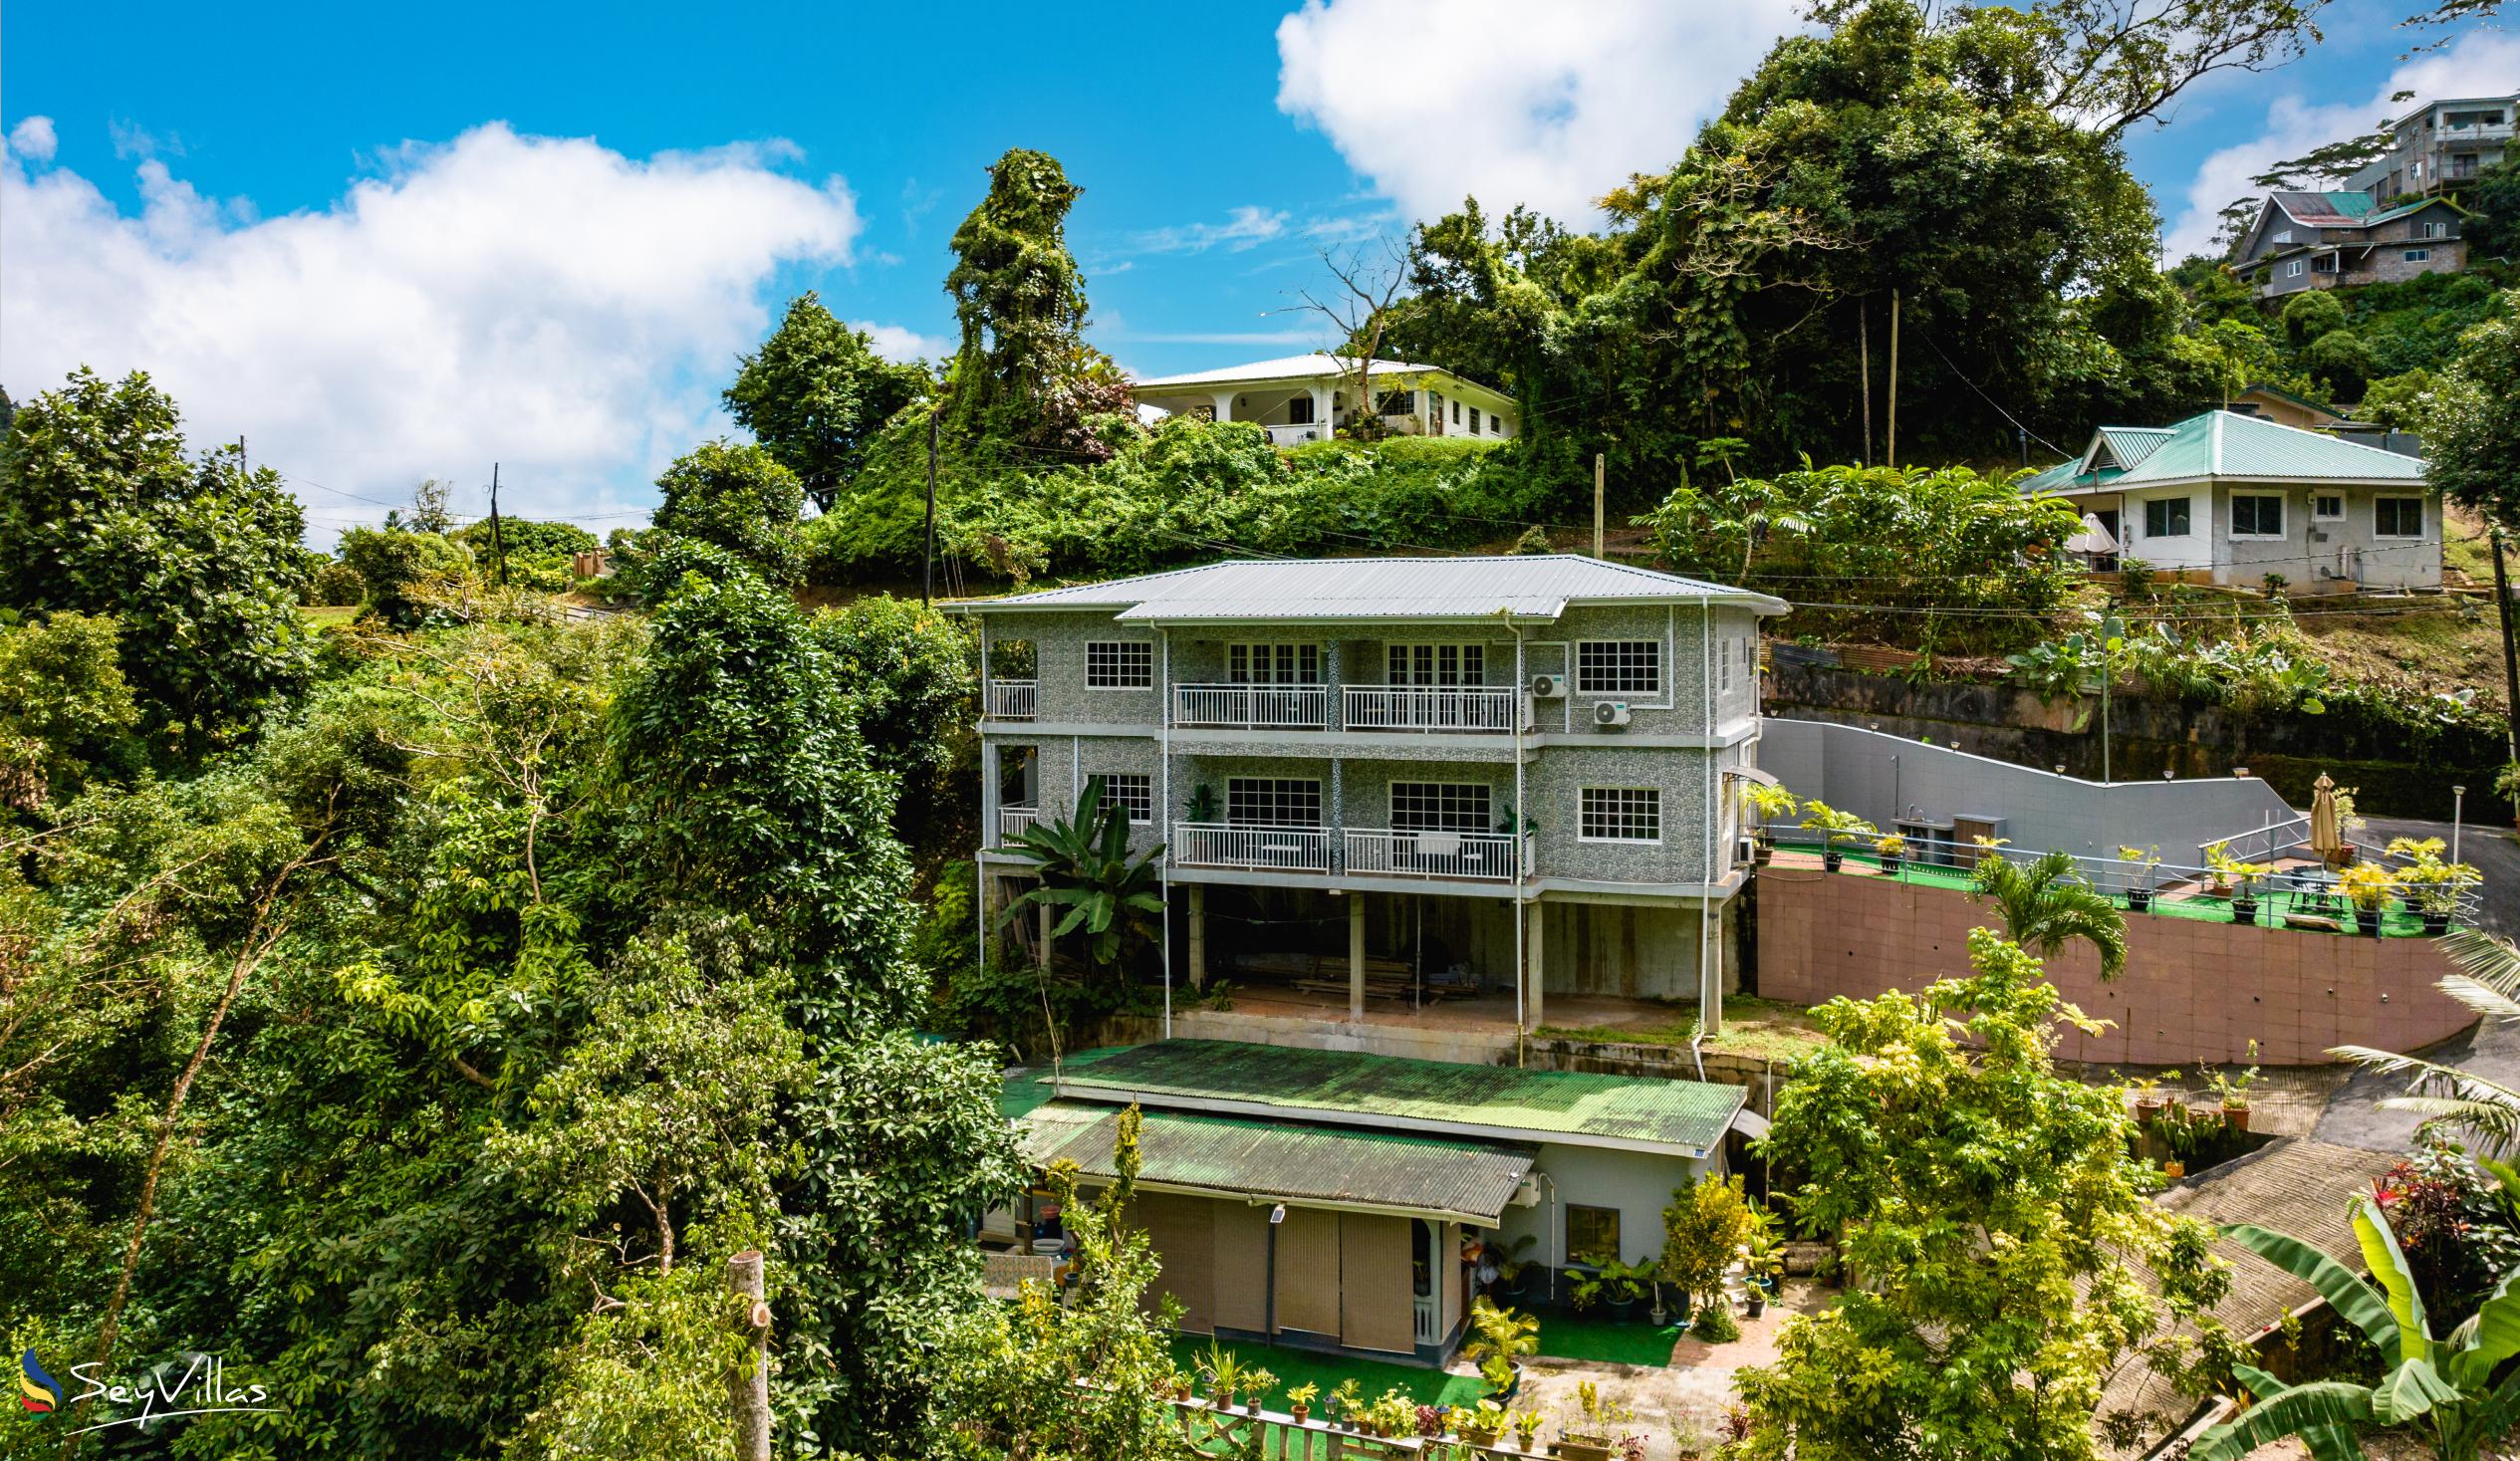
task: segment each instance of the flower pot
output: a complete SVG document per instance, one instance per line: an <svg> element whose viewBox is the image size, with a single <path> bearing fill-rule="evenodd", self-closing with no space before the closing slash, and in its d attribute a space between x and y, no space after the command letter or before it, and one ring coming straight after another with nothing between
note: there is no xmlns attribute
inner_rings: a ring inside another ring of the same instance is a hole
<svg viewBox="0 0 2520 1461"><path fill-rule="evenodd" d="M1832 850L1823 852L1824 870L1831 872L1839 871L1843 864L1844 852Z"/></svg>
<svg viewBox="0 0 2520 1461"><path fill-rule="evenodd" d="M2140 1096L2135 1103L2135 1113L2139 1123L2148 1123L2156 1119L2166 1107L2167 1100L2157 1095Z"/></svg>
<svg viewBox="0 0 2520 1461"><path fill-rule="evenodd" d="M1884 856L1881 860L1881 868L1884 875L1895 877L1899 871L1902 859L1894 856Z"/></svg>
<svg viewBox="0 0 2520 1461"><path fill-rule="evenodd" d="M1613 1319L1619 1322L1628 1322L1633 1318L1639 1301L1635 1298L1614 1298L1607 1300L1607 1306Z"/></svg>
<svg viewBox="0 0 2520 1461"><path fill-rule="evenodd" d="M1771 863L1775 852L1771 845L1762 842L1754 845L1753 855L1754 866L1765 867Z"/></svg>
<svg viewBox="0 0 2520 1461"><path fill-rule="evenodd" d="M2355 919L2360 930L2363 934L2376 937L2380 935L2383 915L2380 910L2356 908Z"/></svg>
<svg viewBox="0 0 2520 1461"><path fill-rule="evenodd" d="M2173 1158L2166 1160L2162 1163L2162 1171L2167 1178L2174 1180L2183 1178L2185 1171L2185 1165L2183 1160Z"/></svg>
<svg viewBox="0 0 2520 1461"><path fill-rule="evenodd" d="M1495 1430L1466 1425L1461 1428L1461 1436L1471 1444L1482 1447L1494 1447L1501 1432Z"/></svg>
<svg viewBox="0 0 2520 1461"><path fill-rule="evenodd" d="M2148 889L2131 889L2128 894L2129 907L2132 911L2143 912L2148 910L2152 895Z"/></svg>
<svg viewBox="0 0 2520 1461"><path fill-rule="evenodd" d="M1751 1288L1747 1294L1745 1304L1745 1312L1748 1319L1757 1320L1763 1316L1766 1305L1766 1295L1756 1288Z"/></svg>
<svg viewBox="0 0 2520 1461"><path fill-rule="evenodd" d="M1554 1443L1556 1455L1563 1461L1608 1461L1613 1453L1613 1447L1609 1437L1603 1436L1567 1434L1562 1432Z"/></svg>
<svg viewBox="0 0 2520 1461"><path fill-rule="evenodd" d="M2245 1132L2249 1129L2250 1109L2247 1105L2234 1106L2226 1103L2220 1109L2225 1121L2232 1130Z"/></svg>
<svg viewBox="0 0 2520 1461"><path fill-rule="evenodd" d="M2230 905L2232 922L2254 924L2258 903L2252 898L2234 897Z"/></svg>
<svg viewBox="0 0 2520 1461"><path fill-rule="evenodd" d="M1303 1424L1308 1420L1309 1412L1309 1405L1301 1403L1295 1403L1290 1406L1290 1415L1296 1423Z"/></svg>
<svg viewBox="0 0 2520 1461"><path fill-rule="evenodd" d="M1209 1402L1212 1408L1219 1411L1229 1411L1233 1408L1234 1400L1234 1395L1232 1391L1224 1391L1220 1393L1211 1394Z"/></svg>
<svg viewBox="0 0 2520 1461"><path fill-rule="evenodd" d="M2437 913L2427 911L2421 914L2421 925L2423 934L2428 937L2438 937L2447 932L2449 925L2449 916L2447 912Z"/></svg>

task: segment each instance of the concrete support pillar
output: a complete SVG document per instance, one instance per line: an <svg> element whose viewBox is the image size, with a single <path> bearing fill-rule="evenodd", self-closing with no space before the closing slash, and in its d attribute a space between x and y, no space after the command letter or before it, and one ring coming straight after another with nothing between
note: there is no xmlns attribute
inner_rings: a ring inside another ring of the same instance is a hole
<svg viewBox="0 0 2520 1461"><path fill-rule="evenodd" d="M1333 433L1332 412L1332 389L1326 385L1314 385L1309 392L1313 405L1313 421L1321 427L1325 439Z"/></svg>
<svg viewBox="0 0 2520 1461"><path fill-rule="evenodd" d="M1526 908L1526 922L1529 945L1526 996L1526 1012L1529 1028L1536 1029L1545 1024L1545 903L1535 900Z"/></svg>
<svg viewBox="0 0 2520 1461"><path fill-rule="evenodd" d="M1232 420L1233 391L1212 392L1214 419L1219 422Z"/></svg>
<svg viewBox="0 0 2520 1461"><path fill-rule="evenodd" d="M1052 936L1054 908L1048 904L1038 905L1038 937L1037 964L1040 969L1047 971L1051 968L1053 951Z"/></svg>
<svg viewBox="0 0 2520 1461"><path fill-rule="evenodd" d="M1204 884L1192 883L1188 885L1188 973L1192 989L1203 991L1207 972L1206 958L1205 893Z"/></svg>
<svg viewBox="0 0 2520 1461"><path fill-rule="evenodd" d="M1365 893L1352 891L1347 896L1349 908L1350 984L1350 1020L1362 1022L1365 1014L1367 913Z"/></svg>

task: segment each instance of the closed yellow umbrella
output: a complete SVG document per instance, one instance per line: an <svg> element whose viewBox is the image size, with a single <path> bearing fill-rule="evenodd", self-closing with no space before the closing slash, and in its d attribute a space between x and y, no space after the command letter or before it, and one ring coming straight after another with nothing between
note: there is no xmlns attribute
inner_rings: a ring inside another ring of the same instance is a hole
<svg viewBox="0 0 2520 1461"><path fill-rule="evenodd" d="M2334 864L2346 849L2339 830L2339 821L2335 801L2335 785L2330 777L2323 772L2314 784L2314 798L2310 816L2310 842L2312 849L2325 860Z"/></svg>

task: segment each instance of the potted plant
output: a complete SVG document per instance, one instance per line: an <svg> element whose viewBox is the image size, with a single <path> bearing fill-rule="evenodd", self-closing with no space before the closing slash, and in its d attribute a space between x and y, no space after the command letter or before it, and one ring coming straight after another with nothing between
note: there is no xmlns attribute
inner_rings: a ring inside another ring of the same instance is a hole
<svg viewBox="0 0 2520 1461"><path fill-rule="evenodd" d="M1172 1398L1177 1402L1186 1401L1190 1398L1192 1390L1192 1376L1176 1368L1171 1374L1169 1383Z"/></svg>
<svg viewBox="0 0 2520 1461"><path fill-rule="evenodd" d="M1742 1248L1747 1293L1744 1305L1749 1318L1761 1319L1769 1296L1774 1292L1783 1268L1783 1237L1776 1216L1760 1206L1751 1209L1751 1224L1744 1238Z"/></svg>
<svg viewBox="0 0 2520 1461"><path fill-rule="evenodd" d="M1202 783L1194 786L1185 805L1185 819L1195 824L1212 824L1221 820L1215 792L1212 786Z"/></svg>
<svg viewBox="0 0 2520 1461"><path fill-rule="evenodd" d="M2257 909L2256 891L2262 880L2273 870L2270 865L2235 861L2230 865L2229 874L2232 880L2231 921L2235 923L2255 923Z"/></svg>
<svg viewBox="0 0 2520 1461"><path fill-rule="evenodd" d="M1878 838L1874 846L1885 874L1895 875L1905 854L1907 846L1905 838L1897 835L1889 835Z"/></svg>
<svg viewBox="0 0 2520 1461"><path fill-rule="evenodd" d="M2149 1124L2159 1116L2168 1102L2162 1091L2164 1081L2175 1082L2180 1074L2172 1069L2157 1076L2137 1076L2135 1084L2136 1097L2134 1110L2139 1124Z"/></svg>
<svg viewBox="0 0 2520 1461"><path fill-rule="evenodd" d="M1449 1410L1446 1406L1420 1403L1414 1407L1415 1434L1423 1439L1432 1440L1442 1437L1447 1429Z"/></svg>
<svg viewBox="0 0 2520 1461"><path fill-rule="evenodd" d="M1774 850L1773 838L1768 829L1772 823L1794 817L1800 809L1797 799L1783 786L1751 782L1744 785L1743 798L1749 810L1755 814L1753 858L1755 865L1764 866L1771 860Z"/></svg>
<svg viewBox="0 0 2520 1461"><path fill-rule="evenodd" d="M1609 1461L1614 1449L1613 1427L1634 1414L1624 1407L1602 1401L1596 1381L1585 1380L1578 1383L1576 1415L1561 1420L1554 1446L1555 1454L1565 1461Z"/></svg>
<svg viewBox="0 0 2520 1461"><path fill-rule="evenodd" d="M1572 1309L1579 1314L1589 1313L1605 1297L1607 1290L1604 1276L1599 1266L1585 1269L1569 1269L1568 1276L1570 1280L1569 1298ZM1594 1262L1579 1257L1578 1262Z"/></svg>
<svg viewBox="0 0 2520 1461"><path fill-rule="evenodd" d="M1329 1417L1351 1431L1357 1429L1367 1405L1363 1396L1360 1382L1353 1376L1341 1381L1324 1403Z"/></svg>
<svg viewBox="0 0 2520 1461"><path fill-rule="evenodd" d="M1463 1356L1478 1365L1483 1382L1491 1394L1500 1399L1509 1399L1518 1391L1522 1372L1521 1357L1538 1351L1539 1320L1529 1314L1496 1306L1482 1296L1474 1299L1469 1320L1471 1338L1463 1347Z"/></svg>
<svg viewBox="0 0 2520 1461"><path fill-rule="evenodd" d="M2234 869L2242 865L2236 857L2229 853L2227 842L2216 842L2204 846L2201 851L2209 873L2207 892L2215 896L2228 896L2232 893Z"/></svg>
<svg viewBox="0 0 2520 1461"><path fill-rule="evenodd" d="M2395 876L2388 869L2374 862L2357 862L2339 874L2339 889L2352 903L2359 928L2367 935L2378 936L2381 932L2386 901L2395 884Z"/></svg>
<svg viewBox="0 0 2520 1461"><path fill-rule="evenodd" d="M1243 1373L1241 1383L1247 1413L1258 1414L1268 1393L1274 1389L1279 1377L1265 1368L1254 1366Z"/></svg>
<svg viewBox="0 0 2520 1461"><path fill-rule="evenodd" d="M1544 1421L1543 1415L1537 1409L1527 1409L1514 1413L1512 1424L1518 1448L1530 1453L1535 1447L1537 1434Z"/></svg>
<svg viewBox="0 0 2520 1461"><path fill-rule="evenodd" d="M2248 1067L2236 1076L2227 1077L2217 1071L2209 1075L2209 1082L2219 1097L2224 1122L2233 1130L2246 1131L2249 1124L2249 1101L2246 1092L2259 1076L2257 1041L2251 1039L2247 1048Z"/></svg>
<svg viewBox="0 0 2520 1461"><path fill-rule="evenodd" d="M1495 1287L1503 1296L1512 1299L1522 1299L1528 1290L1531 1264L1523 1255L1534 1245L1535 1235L1525 1234L1508 1244L1502 1244L1492 1239L1487 1246L1497 1260L1497 1281Z"/></svg>
<svg viewBox="0 0 2520 1461"><path fill-rule="evenodd" d="M2118 850L2121 860L2139 866L2138 882L2129 887L2127 896L2130 908L2135 911L2146 911L2152 898L2154 870L2161 860L2157 848L2141 848L2123 846Z"/></svg>
<svg viewBox="0 0 2520 1461"><path fill-rule="evenodd" d="M1230 1410L1233 1406L1236 1389L1243 1382L1244 1371L1231 1351L1212 1341L1199 1361L1209 1389L1209 1403L1213 1409L1220 1411Z"/></svg>
<svg viewBox="0 0 2520 1461"><path fill-rule="evenodd" d="M2396 883L2420 917L2424 935L2437 937L2447 931L2462 889L2481 881L2482 873L2470 864L2440 861L2444 845L2439 838L2415 839L2394 838L2385 851L2391 855L2406 858L2409 864L2395 872Z"/></svg>
<svg viewBox="0 0 2520 1461"><path fill-rule="evenodd" d="M1821 833L1823 838L1824 870L1835 872L1843 866L1844 847L1864 837L1878 835L1879 829L1855 814L1832 808L1816 799L1803 803L1804 815L1800 824L1803 828Z"/></svg>
<svg viewBox="0 0 2520 1461"><path fill-rule="evenodd" d="M1460 1435L1475 1446L1492 1447L1510 1423L1510 1414L1506 1407L1493 1399L1481 1399L1473 1411L1458 1420Z"/></svg>
<svg viewBox="0 0 2520 1461"><path fill-rule="evenodd" d="M1319 1385L1313 1381L1290 1387L1286 1396L1291 1417L1299 1424L1307 1422L1312 1402L1319 1394Z"/></svg>
<svg viewBox="0 0 2520 1461"><path fill-rule="evenodd" d="M1607 1299L1612 1318L1623 1323L1633 1319L1638 1305L1643 1298L1650 1271L1640 1266L1632 1266L1611 1258L1603 1264L1603 1277L1608 1286Z"/></svg>
<svg viewBox="0 0 2520 1461"><path fill-rule="evenodd" d="M1388 1389L1375 1404L1372 1411L1374 1434L1389 1438L1399 1438L1415 1433L1418 1406L1412 1396L1395 1386Z"/></svg>

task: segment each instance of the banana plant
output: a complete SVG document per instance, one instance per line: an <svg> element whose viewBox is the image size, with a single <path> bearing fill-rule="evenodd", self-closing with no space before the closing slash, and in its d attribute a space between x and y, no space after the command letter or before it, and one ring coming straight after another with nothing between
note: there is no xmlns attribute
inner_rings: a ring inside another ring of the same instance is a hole
<svg viewBox="0 0 2520 1461"><path fill-rule="evenodd" d="M2199 1437L2190 1450L2191 1461L2233 1461L2278 1438L2298 1435L2315 1461L2363 1461L2356 1429L2369 1424L2405 1426L2427 1431L2439 1461L2476 1461L2484 1445L2520 1418L2520 1369L2495 1384L2494 1371L2520 1349L2520 1269L2504 1277L2478 1311L2443 1339L2434 1339L2408 1266L2373 1196L2359 1195L2351 1224L2378 1288L2312 1246L2289 1236L2247 1224L2226 1227L2223 1234L2317 1289L2341 1318L2359 1329L2379 1348L2388 1372L2375 1386L2335 1380L2288 1385L2256 1367L2234 1365L2234 1373L2257 1401L2241 1415Z"/></svg>
<svg viewBox="0 0 2520 1461"><path fill-rule="evenodd" d="M1116 803L1107 804L1103 779L1089 779L1072 818L1031 825L1011 852L1035 862L1040 880L1009 904L1000 921L1012 921L1030 906L1065 907L1068 914L1050 930L1053 941L1082 929L1087 933L1088 963L1098 971L1116 963L1125 939L1143 920L1135 915L1160 915L1163 906L1157 889L1159 846L1133 859L1129 851L1130 825L1126 810Z"/></svg>

